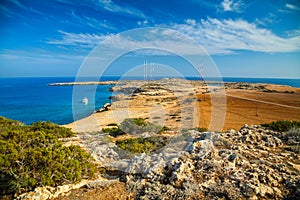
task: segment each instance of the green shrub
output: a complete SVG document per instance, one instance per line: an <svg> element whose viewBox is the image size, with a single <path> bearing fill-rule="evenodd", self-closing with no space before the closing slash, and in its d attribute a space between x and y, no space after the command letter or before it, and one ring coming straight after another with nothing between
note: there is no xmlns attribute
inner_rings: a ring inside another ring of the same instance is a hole
<svg viewBox="0 0 300 200"><path fill-rule="evenodd" d="M40 186L54 186L71 183L78 182L83 178L88 178L94 175L96 167L93 163L92 157L78 146L71 146L67 147L63 145L59 138L75 135L70 130L48 122L40 122L27 126L26 126L19 122L0 117L0 179L0 197L6 195L10 195L12 196L20 191L26 192Z"/></svg>
<svg viewBox="0 0 300 200"><path fill-rule="evenodd" d="M209 131L205 128L201 127L194 127L196 128L184 129L183 128L182 132L185 133L191 130L194 130L200 132L204 132Z"/></svg>
<svg viewBox="0 0 300 200"><path fill-rule="evenodd" d="M161 133L164 131L170 130L168 127L164 126L163 127L152 123L147 122L146 119L140 118L127 118L117 127L108 128L104 128L103 127L102 132L107 133L112 136L115 137L126 134L126 133L131 134L140 134L145 132L156 133Z"/></svg>
<svg viewBox="0 0 300 200"><path fill-rule="evenodd" d="M290 145L290 149L294 152L296 153L300 153L300 128L292 128L284 135L283 140L284 141L289 145Z"/></svg>
<svg viewBox="0 0 300 200"><path fill-rule="evenodd" d="M200 132L206 132L208 130L205 128L201 127L197 127L196 130Z"/></svg>
<svg viewBox="0 0 300 200"><path fill-rule="evenodd" d="M285 132L293 128L300 128L300 122L296 121L292 121L282 120L280 121L275 121L270 123L264 124L260 124L263 126L271 129L272 130L280 132Z"/></svg>
<svg viewBox="0 0 300 200"><path fill-rule="evenodd" d="M171 130L169 127L163 126L158 133L164 133L162 132L167 131Z"/></svg>
<svg viewBox="0 0 300 200"><path fill-rule="evenodd" d="M102 166L99 170L101 174L107 174L106 169L103 167Z"/></svg>
<svg viewBox="0 0 300 200"><path fill-rule="evenodd" d="M158 133L163 127L154 124L149 122L146 122L145 119L141 118L127 118L120 124L119 128L125 132L129 134L140 134L145 132Z"/></svg>
<svg viewBox="0 0 300 200"><path fill-rule="evenodd" d="M169 140L168 138L164 137L151 137L147 138L133 138L122 140L117 140L116 143L117 146L122 149L125 150L135 153L149 153L159 149L166 145L166 144Z"/></svg>
<svg viewBox="0 0 300 200"><path fill-rule="evenodd" d="M117 126L117 124L115 123L111 123L106 126Z"/></svg>
<svg viewBox="0 0 300 200"><path fill-rule="evenodd" d="M122 131L119 127L114 127L112 128L104 128L101 130L105 133L110 133L108 134L112 136L115 137L126 134L126 133Z"/></svg>
<svg viewBox="0 0 300 200"><path fill-rule="evenodd" d="M290 131L287 132L285 137L287 138L291 138L297 141L298 142L300 142L300 128L296 128L294 127L288 130Z"/></svg>
<svg viewBox="0 0 300 200"><path fill-rule="evenodd" d="M50 122L36 122L38 123L33 123L29 126L30 130L35 131L43 131L49 133L47 134L52 134L57 136L58 138L62 138L74 136L74 134L70 129L63 127L60 126L56 124L54 124Z"/></svg>

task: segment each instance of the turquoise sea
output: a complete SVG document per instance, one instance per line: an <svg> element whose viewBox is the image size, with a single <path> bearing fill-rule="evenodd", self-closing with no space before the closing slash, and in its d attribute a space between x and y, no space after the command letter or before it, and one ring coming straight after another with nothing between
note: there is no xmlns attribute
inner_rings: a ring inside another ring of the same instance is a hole
<svg viewBox="0 0 300 200"><path fill-rule="evenodd" d="M76 120L90 115L93 111L98 109L110 101L109 97L112 95L109 89L112 85L99 85L96 90L95 97L95 104L90 104L86 105L79 101L75 101L73 106L72 103L72 98L73 86L48 86L49 83L64 82L71 82L76 79L73 77L31 77L21 78L0 78L0 116L22 121L27 124L38 121L51 121L58 124L66 124L74 121L72 107L76 106L77 112ZM285 79L263 78L223 78L223 82L241 82L264 83L282 84L300 88L300 79ZM101 80L119 80L119 77L109 77L103 78L102 76ZM87 91L93 91L93 86L79 86L84 88ZM197 79L191 77L187 79ZM86 82L90 79L86 78Z"/></svg>

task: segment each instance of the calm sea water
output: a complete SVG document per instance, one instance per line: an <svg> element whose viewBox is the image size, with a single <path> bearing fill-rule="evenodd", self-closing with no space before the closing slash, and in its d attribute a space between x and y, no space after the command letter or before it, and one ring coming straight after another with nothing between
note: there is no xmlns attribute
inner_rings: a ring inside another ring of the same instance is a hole
<svg viewBox="0 0 300 200"><path fill-rule="evenodd" d="M72 110L73 106L78 109L76 119L88 116L95 110L103 106L105 103L110 102L109 97L112 93L108 91L111 86L105 85L99 85L96 90L95 97L95 105L90 104L86 105L81 102L81 100L74 102L75 105L72 106L72 98L73 86L48 86L49 83L62 82L70 82L76 79L68 77L63 78L59 77L60 78L54 77L48 78L42 77L44 78L0 78L0 116L22 121L27 124L39 121L51 121L58 124L65 124L74 121ZM82 86L87 91L93 91L93 86ZM90 96L85 94L82 98L87 97L89 98L89 102L91 102Z"/></svg>
<svg viewBox="0 0 300 200"><path fill-rule="evenodd" d="M91 91L92 94L87 93L81 98L88 97L89 101L96 102L85 105L79 100L72 103L72 98L73 86L48 86L49 83L62 82L71 82L75 80L75 78L69 77L43 77L41 78L0 78L0 116L22 121L27 124L38 121L51 121L58 124L65 124L74 121L74 118L72 108L76 108L76 119L85 117L91 114L95 110L101 107L106 103L110 102L109 97L113 94L109 91L110 85L98 85L95 94L92 86L80 86L86 91ZM300 87L300 79L277 79L255 78L222 78L226 82L241 82L264 83L269 83L289 85L295 87ZM100 80L118 80L118 77L107 77Z"/></svg>

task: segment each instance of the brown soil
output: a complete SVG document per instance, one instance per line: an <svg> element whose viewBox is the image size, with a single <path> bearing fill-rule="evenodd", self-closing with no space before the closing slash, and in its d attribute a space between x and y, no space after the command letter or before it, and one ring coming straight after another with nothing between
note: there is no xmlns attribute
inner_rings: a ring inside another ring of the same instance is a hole
<svg viewBox="0 0 300 200"><path fill-rule="evenodd" d="M278 120L293 120L300 121L300 93L299 91L292 94L288 93L271 93L252 91L240 90L230 90L226 91L227 95L226 100L226 113L225 122L223 128L223 132L229 129L233 129L237 130L245 124L257 124L266 123ZM200 110L200 127L208 128L211 121L211 107L210 94L201 95L197 96L203 100L199 103Z"/></svg>
<svg viewBox="0 0 300 200"><path fill-rule="evenodd" d="M71 193L67 196L61 196L57 198L54 199L57 200L125 200L134 199L133 194L130 194L126 192L125 187L125 183L120 182L115 184L114 184L106 188L96 189L90 189L82 188L75 190L71 191Z"/></svg>

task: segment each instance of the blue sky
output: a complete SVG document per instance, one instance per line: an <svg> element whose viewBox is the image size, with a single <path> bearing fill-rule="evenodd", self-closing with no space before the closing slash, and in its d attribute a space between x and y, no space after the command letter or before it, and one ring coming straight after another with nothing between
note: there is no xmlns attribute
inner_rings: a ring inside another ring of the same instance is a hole
<svg viewBox="0 0 300 200"><path fill-rule="evenodd" d="M200 0L188 0L184 1L172 0L90 0L55 0L47 1L25 0L2 0L0 4L0 27L1 31L0 48L0 76L74 76L87 55L98 45L109 37L131 29L147 27L161 27L177 31L189 37L206 50L216 64L222 76L231 77L277 77L300 78L300 2L296 0L222 0L218 1ZM122 58L122 65L130 68L134 63ZM172 56L165 55L165 59L172 59ZM152 60L156 61L156 57L152 55ZM118 73L116 68L112 73ZM184 64L178 67L185 68ZM160 59L164 55L159 55Z"/></svg>

